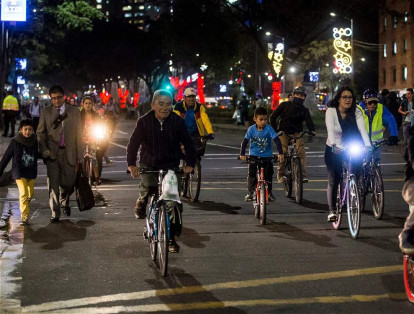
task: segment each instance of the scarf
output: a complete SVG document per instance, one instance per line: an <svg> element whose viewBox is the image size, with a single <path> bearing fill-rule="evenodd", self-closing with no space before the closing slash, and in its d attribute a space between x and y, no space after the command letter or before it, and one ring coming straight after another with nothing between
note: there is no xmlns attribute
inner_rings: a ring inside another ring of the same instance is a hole
<svg viewBox="0 0 414 314"><path fill-rule="evenodd" d="M29 137L28 138L24 136L23 135L22 133L18 133L14 138L15 141L29 148L32 148L37 142L37 138L35 134L34 133Z"/></svg>

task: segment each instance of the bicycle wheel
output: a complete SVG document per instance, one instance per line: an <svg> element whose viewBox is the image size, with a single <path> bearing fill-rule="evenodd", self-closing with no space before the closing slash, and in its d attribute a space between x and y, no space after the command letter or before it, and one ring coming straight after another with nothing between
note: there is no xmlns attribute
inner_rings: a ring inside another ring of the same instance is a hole
<svg viewBox="0 0 414 314"><path fill-rule="evenodd" d="M288 160L286 161L285 170L285 174L283 177L283 183L285 194L286 197L290 198L292 193L292 169L290 160Z"/></svg>
<svg viewBox="0 0 414 314"><path fill-rule="evenodd" d="M347 200L347 211L349 227L351 235L354 239L357 238L359 232L360 226L360 205L359 192L356 179L354 175L351 175L349 181Z"/></svg>
<svg viewBox="0 0 414 314"><path fill-rule="evenodd" d="M85 158L84 156L83 167L84 172L87 177L89 185L92 186L92 160L90 157L86 156Z"/></svg>
<svg viewBox="0 0 414 314"><path fill-rule="evenodd" d="M188 184L189 176L188 174L184 174L182 177L181 183L180 194L181 197L186 197L188 189Z"/></svg>
<svg viewBox="0 0 414 314"><path fill-rule="evenodd" d="M158 249L158 261L161 274L163 277L166 276L168 265L168 246L167 221L167 216L164 204L161 204L158 209L158 243L157 241L158 246L157 251Z"/></svg>
<svg viewBox="0 0 414 314"><path fill-rule="evenodd" d="M153 221L151 221L153 216L154 218L155 216L153 212L152 211L156 209L153 207L152 209L148 211L147 222L147 235L150 248L151 261L155 261L156 260L157 252L157 245L156 236L154 230L154 223L157 223Z"/></svg>
<svg viewBox="0 0 414 314"><path fill-rule="evenodd" d="M297 204L301 204L303 199L303 179L301 165L301 161L299 157L293 159L293 165L292 170L293 168L293 183L295 194L295 199Z"/></svg>
<svg viewBox="0 0 414 314"><path fill-rule="evenodd" d="M414 260L413 256L405 255L404 256L404 284L407 297L409 301L409 302L414 303Z"/></svg>
<svg viewBox="0 0 414 314"><path fill-rule="evenodd" d="M201 166L200 161L201 160L197 159L196 164L193 171L194 172L189 175L189 193L190 201L193 202L197 202L199 196L201 183Z"/></svg>
<svg viewBox="0 0 414 314"><path fill-rule="evenodd" d="M332 223L334 229L337 230L339 229L341 223L342 217L342 198L343 196L341 192L342 190L341 186L342 184L341 182L338 186L337 196L336 201L336 220L333 222Z"/></svg>
<svg viewBox="0 0 414 314"><path fill-rule="evenodd" d="M358 179L358 186L360 193L360 197L361 211L362 213L365 209L366 195L367 191L366 186L366 182L365 177L363 173L361 173ZM363 171L365 171L364 169Z"/></svg>
<svg viewBox="0 0 414 314"><path fill-rule="evenodd" d="M264 183L262 183L260 184L259 195L259 199L258 201L260 209L260 224L265 225L266 223L266 205L267 207L266 200L266 192Z"/></svg>
<svg viewBox="0 0 414 314"><path fill-rule="evenodd" d="M253 203L255 214L255 218L260 218L260 205L259 207L260 201L260 196L259 189L257 186L255 191L256 195L256 201L253 201Z"/></svg>
<svg viewBox="0 0 414 314"><path fill-rule="evenodd" d="M373 177L371 178L372 182L372 208L375 218L379 220L382 218L384 210L384 189L382 176L380 168L376 168Z"/></svg>

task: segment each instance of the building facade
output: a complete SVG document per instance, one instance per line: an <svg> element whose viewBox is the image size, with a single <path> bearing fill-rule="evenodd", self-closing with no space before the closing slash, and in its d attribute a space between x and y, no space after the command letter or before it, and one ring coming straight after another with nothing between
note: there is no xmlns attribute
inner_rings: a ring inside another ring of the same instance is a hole
<svg viewBox="0 0 414 314"><path fill-rule="evenodd" d="M414 21L412 1L408 0L387 0L386 3L387 10L380 13L379 20L379 80L378 84L379 90L386 88L390 90L403 90L410 87L414 87L414 65L413 61L414 53L414 42L413 38L414 34Z"/></svg>

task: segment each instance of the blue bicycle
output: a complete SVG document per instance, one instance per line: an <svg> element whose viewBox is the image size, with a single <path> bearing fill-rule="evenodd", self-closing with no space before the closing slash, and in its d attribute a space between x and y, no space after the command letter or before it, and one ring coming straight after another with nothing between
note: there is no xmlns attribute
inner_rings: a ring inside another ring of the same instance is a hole
<svg viewBox="0 0 414 314"><path fill-rule="evenodd" d="M162 276L166 276L168 267L168 254L169 252L168 245L170 238L170 228L171 230L169 215L166 209L166 201L159 198L162 193L162 181L167 172L163 170L153 170L141 169L140 174L158 173L158 191L150 196L150 200L148 204L148 214L146 220L146 224L144 228L143 236L148 242L150 246L150 253L152 261L158 261L158 265ZM179 221L181 226L181 215L180 211L174 208L176 216L175 216ZM182 169L175 169L174 173L182 173Z"/></svg>

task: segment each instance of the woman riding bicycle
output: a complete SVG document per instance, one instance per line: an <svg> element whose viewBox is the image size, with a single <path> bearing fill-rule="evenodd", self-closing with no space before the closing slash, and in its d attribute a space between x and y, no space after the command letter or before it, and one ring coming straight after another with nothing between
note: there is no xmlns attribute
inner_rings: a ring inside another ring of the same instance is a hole
<svg viewBox="0 0 414 314"><path fill-rule="evenodd" d="M96 160L96 163L93 168L95 179L96 184L98 185L102 184L100 179L102 171L102 164L103 156L108 146L108 143L105 132L104 121L100 117L98 113L93 110L94 101L91 96L86 96L82 98L81 119L81 123L83 127L83 140L84 146L89 145L89 153L93 156L93 160Z"/></svg>
<svg viewBox="0 0 414 314"><path fill-rule="evenodd" d="M342 176L342 162L344 157L342 154L342 149L352 142L358 142L363 146L367 147L371 146L369 138L365 128L364 119L361 110L356 108L356 102L354 94L350 87L341 87L330 103L326 113L325 120L328 136L326 143L325 158L325 162L328 172L328 180L327 197L329 208L328 222L335 221L337 217L334 211L337 197L337 192ZM362 166L363 155L360 159L354 159L351 166L354 174L358 174Z"/></svg>

